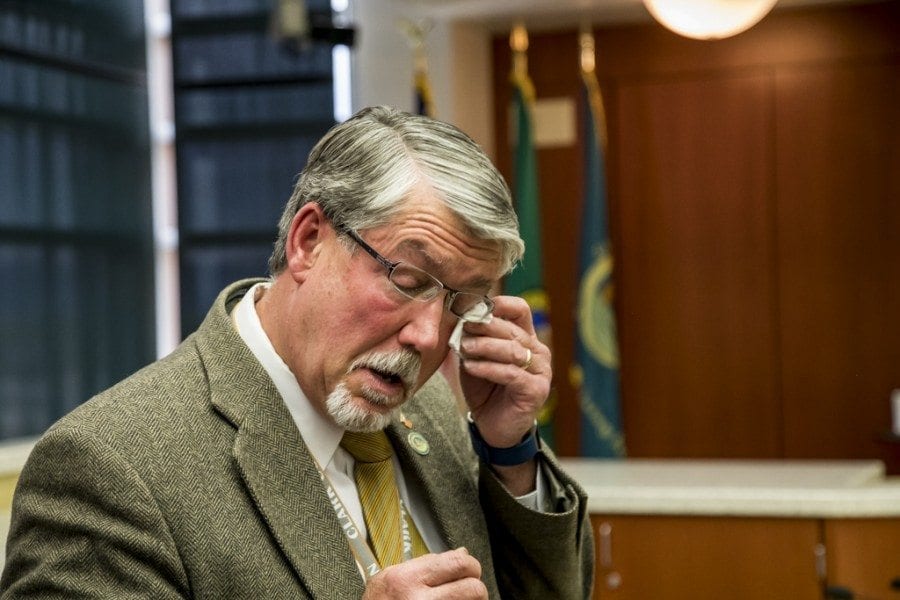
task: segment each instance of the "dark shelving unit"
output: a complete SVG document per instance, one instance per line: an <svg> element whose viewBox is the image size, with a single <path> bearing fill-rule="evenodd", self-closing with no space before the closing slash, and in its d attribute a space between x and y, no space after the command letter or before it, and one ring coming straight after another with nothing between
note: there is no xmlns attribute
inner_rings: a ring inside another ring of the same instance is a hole
<svg viewBox="0 0 900 600"><path fill-rule="evenodd" d="M274 4L268 0L172 0L173 63L179 210L182 332L185 336L198 326L217 293L230 282L245 277L265 275L278 219L314 143L334 124L333 109L331 44L314 41L292 50L271 36L270 12ZM306 5L315 19L330 18L330 3L326 0L307 1Z"/></svg>
<svg viewBox="0 0 900 600"><path fill-rule="evenodd" d="M150 171L143 9L141 0L123 0L113 3L99 0L0 1L0 280L0 400L0 439L38 435L67 411L154 359L154 311Z"/></svg>

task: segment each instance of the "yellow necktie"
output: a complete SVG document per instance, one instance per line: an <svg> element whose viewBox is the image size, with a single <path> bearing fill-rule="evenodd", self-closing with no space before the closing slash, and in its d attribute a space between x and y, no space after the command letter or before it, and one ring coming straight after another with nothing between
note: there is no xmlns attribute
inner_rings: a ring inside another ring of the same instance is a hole
<svg viewBox="0 0 900 600"><path fill-rule="evenodd" d="M384 431L365 433L347 431L343 436L341 444L356 460L354 475L371 545L382 568L403 562L403 550L400 499L391 461L392 447ZM412 556L419 556L429 552L411 518L406 518L412 542Z"/></svg>

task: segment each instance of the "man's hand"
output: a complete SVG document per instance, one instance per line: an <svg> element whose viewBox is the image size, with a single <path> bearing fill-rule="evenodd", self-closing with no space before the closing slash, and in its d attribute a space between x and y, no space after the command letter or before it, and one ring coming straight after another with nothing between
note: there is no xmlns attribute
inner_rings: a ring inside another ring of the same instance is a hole
<svg viewBox="0 0 900 600"><path fill-rule="evenodd" d="M488 598L487 590L481 579L481 565L464 547L438 554L428 554L382 570L368 581L363 600L378 600L382 599L401 600L423 599L484 600Z"/></svg>
<svg viewBox="0 0 900 600"><path fill-rule="evenodd" d="M492 320L488 323L466 323L464 327L465 335L462 341L462 384L465 397L480 433L489 446L510 447L516 445L531 428L537 414L549 395L552 373L550 350L538 338L534 330L531 311L526 302L519 297L499 296L494 298L495 304ZM531 352L530 364L525 365Z"/></svg>
<svg viewBox="0 0 900 600"><path fill-rule="evenodd" d="M489 446L505 448L517 445L533 426L537 414L549 395L552 376L551 356L549 348L537 338L534 328L530 308L522 298L507 296L494 297L495 306L490 323L465 323L461 347L462 363L461 382L467 404L482 437ZM522 486L533 487L535 466L533 461L521 467L494 468L511 492L518 495L531 490Z"/></svg>

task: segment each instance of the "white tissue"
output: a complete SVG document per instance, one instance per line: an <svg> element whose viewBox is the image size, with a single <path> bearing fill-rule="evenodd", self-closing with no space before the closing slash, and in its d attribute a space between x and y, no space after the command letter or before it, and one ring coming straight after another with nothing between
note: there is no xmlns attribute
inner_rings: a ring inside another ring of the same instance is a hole
<svg viewBox="0 0 900 600"><path fill-rule="evenodd" d="M460 345L465 323L470 322L490 323L493 314L489 313L483 316L474 316L474 311L469 312L460 317L452 333L448 342L449 347L458 355L460 354Z"/></svg>

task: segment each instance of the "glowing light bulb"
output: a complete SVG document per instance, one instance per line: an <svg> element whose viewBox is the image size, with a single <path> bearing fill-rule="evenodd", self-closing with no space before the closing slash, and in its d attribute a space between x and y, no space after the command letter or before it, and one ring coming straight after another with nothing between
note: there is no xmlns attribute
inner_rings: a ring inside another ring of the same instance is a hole
<svg viewBox="0 0 900 600"><path fill-rule="evenodd" d="M687 37L698 39L719 39L735 35L755 25L771 10L777 0L642 0L653 17L664 26L674 32Z"/></svg>

